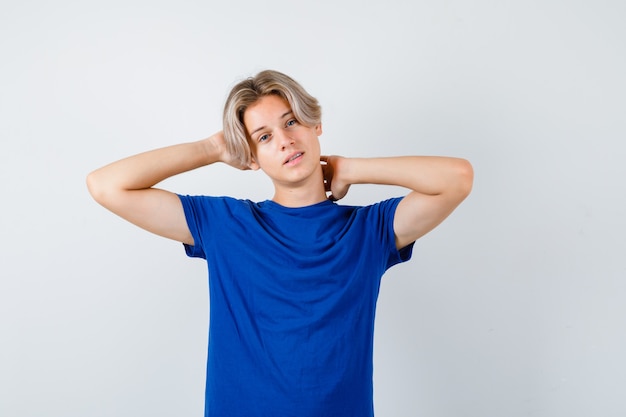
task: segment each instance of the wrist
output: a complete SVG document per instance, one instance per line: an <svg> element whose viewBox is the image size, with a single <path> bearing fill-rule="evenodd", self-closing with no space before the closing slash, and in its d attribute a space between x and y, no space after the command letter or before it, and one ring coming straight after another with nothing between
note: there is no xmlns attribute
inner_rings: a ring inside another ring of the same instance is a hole
<svg viewBox="0 0 626 417"><path fill-rule="evenodd" d="M335 173L336 179L340 181L345 184L355 184L359 182L358 175L359 158L338 157L335 163Z"/></svg>
<svg viewBox="0 0 626 417"><path fill-rule="evenodd" d="M199 141L203 153L205 157L206 165L218 162L225 162L224 156L227 152L225 143L221 134L221 132L219 132L205 139Z"/></svg>

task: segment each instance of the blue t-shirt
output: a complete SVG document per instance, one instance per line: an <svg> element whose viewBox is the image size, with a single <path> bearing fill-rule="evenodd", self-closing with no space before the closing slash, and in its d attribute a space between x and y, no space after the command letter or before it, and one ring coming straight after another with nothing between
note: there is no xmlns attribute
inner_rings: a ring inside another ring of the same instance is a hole
<svg viewBox="0 0 626 417"><path fill-rule="evenodd" d="M195 246L185 246L188 256L206 258L209 272L210 316L205 415L212 417L362 417L373 416L373 338L375 309L381 277L388 268L411 257L412 244L398 251L395 246L393 219L400 197L365 207L344 206L328 201L301 208L287 208L272 201L254 202L224 197L180 196Z"/></svg>

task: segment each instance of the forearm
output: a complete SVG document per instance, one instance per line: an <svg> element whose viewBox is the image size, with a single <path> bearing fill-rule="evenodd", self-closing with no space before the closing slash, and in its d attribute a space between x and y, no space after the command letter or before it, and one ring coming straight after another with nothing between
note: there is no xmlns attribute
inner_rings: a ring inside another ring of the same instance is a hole
<svg viewBox="0 0 626 417"><path fill-rule="evenodd" d="M100 192L107 190L125 191L147 189L172 176L204 166L219 161L220 153L219 148L213 144L211 138L199 141L179 144L142 153L109 164L90 173L87 180L90 191L95 196Z"/></svg>
<svg viewBox="0 0 626 417"><path fill-rule="evenodd" d="M343 182L350 184L378 184L402 186L416 192L427 195L436 195L458 191L466 192L471 185L473 175L471 165L464 159L445 157L421 156L402 156L400 157L374 158L344 158L341 162L342 166L339 170Z"/></svg>

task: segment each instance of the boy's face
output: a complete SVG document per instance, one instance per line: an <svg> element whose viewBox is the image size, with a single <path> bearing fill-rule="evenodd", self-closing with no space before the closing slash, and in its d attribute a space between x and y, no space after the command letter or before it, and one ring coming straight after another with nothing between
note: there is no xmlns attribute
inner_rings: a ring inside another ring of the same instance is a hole
<svg viewBox="0 0 626 417"><path fill-rule="evenodd" d="M321 172L320 157L320 146L318 137L322 132L321 125L310 127L304 126L296 120L288 102L276 94L262 97L245 111L243 119L254 158L251 168L256 169L261 168L273 181L275 185L298 185L309 179L322 180L314 177L313 173Z"/></svg>

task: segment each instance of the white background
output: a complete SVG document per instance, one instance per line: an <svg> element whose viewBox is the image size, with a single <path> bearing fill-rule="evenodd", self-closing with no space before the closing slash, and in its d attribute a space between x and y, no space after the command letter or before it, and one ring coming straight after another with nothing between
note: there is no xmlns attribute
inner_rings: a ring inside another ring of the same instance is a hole
<svg viewBox="0 0 626 417"><path fill-rule="evenodd" d="M378 308L375 355L375 403L377 416L514 417L626 416L626 219L626 148L626 6L622 0L464 1L205 1L2 1L0 9L0 180L2 195L0 223L0 417L199 416L203 413L208 300L205 265L184 255L181 245L143 232L107 212L90 199L85 186L86 173L106 163L148 149L205 137L221 128L221 107L232 84L267 67L289 73L322 102L324 114L323 152L351 156L430 154L469 158L475 169L474 192L443 225L416 243L413 261L391 269L384 279ZM211 166L167 181L163 186L181 193L228 195L258 200L271 197L271 185L261 172L238 172L225 166ZM345 204L370 203L405 191L361 185L352 189Z"/></svg>

